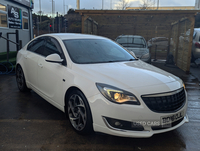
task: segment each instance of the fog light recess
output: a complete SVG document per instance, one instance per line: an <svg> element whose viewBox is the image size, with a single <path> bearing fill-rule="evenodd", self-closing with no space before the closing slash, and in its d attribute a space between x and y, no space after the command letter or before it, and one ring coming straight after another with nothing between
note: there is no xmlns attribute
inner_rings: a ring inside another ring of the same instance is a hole
<svg viewBox="0 0 200 151"><path fill-rule="evenodd" d="M117 119L115 119L107 117L103 117L103 119L106 125L110 128L116 130L120 130L124 131L122 130L137 131L143 131L144 129L142 125L138 124L137 125L133 124L133 122L126 121Z"/></svg>

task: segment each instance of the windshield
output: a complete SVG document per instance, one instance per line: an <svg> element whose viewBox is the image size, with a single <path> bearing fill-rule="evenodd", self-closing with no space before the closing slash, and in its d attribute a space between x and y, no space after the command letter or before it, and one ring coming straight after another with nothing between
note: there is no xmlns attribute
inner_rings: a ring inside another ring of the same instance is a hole
<svg viewBox="0 0 200 151"><path fill-rule="evenodd" d="M145 48L146 46L145 42L143 38L128 37L118 37L116 41L120 44L125 47L130 47L141 48Z"/></svg>
<svg viewBox="0 0 200 151"><path fill-rule="evenodd" d="M135 60L135 58L123 48L114 42L110 40L106 39L76 39L74 40L65 40L63 41L65 45L69 55L73 62L80 64L97 63L117 62L124 61L130 61Z"/></svg>

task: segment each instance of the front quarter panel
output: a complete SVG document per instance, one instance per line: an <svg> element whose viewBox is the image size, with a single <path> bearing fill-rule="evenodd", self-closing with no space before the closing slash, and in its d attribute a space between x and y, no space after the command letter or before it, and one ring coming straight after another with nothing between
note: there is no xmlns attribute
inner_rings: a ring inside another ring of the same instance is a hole
<svg viewBox="0 0 200 151"><path fill-rule="evenodd" d="M65 82L65 84L63 86L63 90L67 90L66 91L71 87L75 87L81 90L86 97L87 98L88 98L95 95L100 93L96 87L95 82L93 81L83 74L83 75L78 72L76 72L76 71L69 68L65 68L67 69L65 70L63 75Z"/></svg>

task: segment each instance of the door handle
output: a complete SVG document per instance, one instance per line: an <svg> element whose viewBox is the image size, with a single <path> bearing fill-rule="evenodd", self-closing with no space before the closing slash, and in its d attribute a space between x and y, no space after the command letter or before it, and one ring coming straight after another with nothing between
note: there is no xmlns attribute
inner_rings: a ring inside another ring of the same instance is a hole
<svg viewBox="0 0 200 151"><path fill-rule="evenodd" d="M43 67L42 63L38 63L38 66L42 68L43 68Z"/></svg>

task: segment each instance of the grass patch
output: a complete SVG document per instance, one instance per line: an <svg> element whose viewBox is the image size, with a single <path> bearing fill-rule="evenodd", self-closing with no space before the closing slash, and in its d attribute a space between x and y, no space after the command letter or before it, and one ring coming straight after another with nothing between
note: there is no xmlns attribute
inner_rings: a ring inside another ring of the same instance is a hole
<svg viewBox="0 0 200 151"><path fill-rule="evenodd" d="M6 60L7 62L7 52L1 52L0 55L0 62L2 62ZM17 52L18 51L11 52L13 51L9 52L9 62L12 58L16 58Z"/></svg>
<svg viewBox="0 0 200 151"><path fill-rule="evenodd" d="M12 71L10 70L14 67L15 69L16 62L16 58L17 52L15 51L13 52L9 52L9 62L7 62L7 52L1 52L0 55L0 74L1 72L5 72Z"/></svg>

